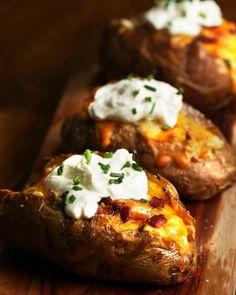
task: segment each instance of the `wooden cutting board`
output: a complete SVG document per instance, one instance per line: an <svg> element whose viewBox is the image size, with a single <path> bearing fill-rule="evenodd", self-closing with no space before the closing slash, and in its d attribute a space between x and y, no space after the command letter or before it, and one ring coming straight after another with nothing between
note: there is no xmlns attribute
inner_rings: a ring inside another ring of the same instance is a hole
<svg viewBox="0 0 236 295"><path fill-rule="evenodd" d="M100 282L92 280L85 280L58 267L43 259L15 250L7 248L0 244L0 294L6 295L10 294L25 295L47 294L55 295L64 294L68 295L77 294L145 294L149 295L154 294L170 295L175 294L180 295L234 295L236 290L236 184L225 192L209 201L193 203L186 203L187 207L196 219L197 223L197 239L199 251L199 257L197 273L191 278L181 285L170 287L163 287L139 285L139 286L117 283ZM89 77L91 77L91 72L73 80L66 91L57 110L39 156L39 160L46 156L56 155L60 150L60 127L65 117L72 113L76 112L76 101L87 94ZM215 115L215 120L222 123L223 129L230 138L235 149L236 146L236 107L231 107Z"/></svg>

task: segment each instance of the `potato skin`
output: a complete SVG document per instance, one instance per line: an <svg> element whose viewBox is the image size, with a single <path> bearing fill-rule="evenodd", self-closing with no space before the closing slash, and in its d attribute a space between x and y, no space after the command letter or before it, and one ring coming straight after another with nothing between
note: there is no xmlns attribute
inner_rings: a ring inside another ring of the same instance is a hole
<svg viewBox="0 0 236 295"><path fill-rule="evenodd" d="M100 136L96 129L96 122L89 118L82 118L79 114L66 120L61 131L63 140L64 148L66 152L77 152L87 148L94 150L113 151L122 147L134 153L135 159L138 163L148 171L154 174L159 173L173 183L181 197L191 200L203 200L212 197L236 181L236 161L232 149L216 126L202 114L185 103L183 109L184 114L191 116L192 120L198 123L213 134L218 136L223 142L223 146L218 150L214 151L214 158L206 157L201 158L197 155L192 157L189 167L182 169L173 161L167 165L161 167L156 165L155 157L155 153L147 143L147 141L139 132L137 126L127 123L120 123L113 131L110 144L104 148L102 145ZM156 142L157 153L163 153L176 152L179 148L178 144L173 144L172 140ZM189 131L191 135L191 127Z"/></svg>
<svg viewBox="0 0 236 295"><path fill-rule="evenodd" d="M187 220L189 246L188 251L181 255L175 246L163 247L158 235L154 235L146 231L130 230L118 232L110 225L110 217L104 214L95 216L87 220L73 220L65 215L62 202L52 193L43 192L39 187L31 187L22 192L13 192L9 190L0 190L0 236L5 242L30 252L42 255L73 272L86 277L107 280L166 285L176 284L182 282L192 274L196 268L197 253L195 239L195 224L194 220L179 201L175 189L169 197L181 213L182 218Z"/></svg>
<svg viewBox="0 0 236 295"><path fill-rule="evenodd" d="M210 55L201 42L212 42L199 35L185 44L176 38L176 40L165 30L157 30L141 20L132 21L125 19L112 21L104 33L100 54L101 66L101 75L105 80L118 79L126 76L131 73L141 76L146 76L152 73L157 78L173 85L184 89L184 98L186 102L203 111L221 108L236 97L233 87L233 83L230 69L224 60Z"/></svg>

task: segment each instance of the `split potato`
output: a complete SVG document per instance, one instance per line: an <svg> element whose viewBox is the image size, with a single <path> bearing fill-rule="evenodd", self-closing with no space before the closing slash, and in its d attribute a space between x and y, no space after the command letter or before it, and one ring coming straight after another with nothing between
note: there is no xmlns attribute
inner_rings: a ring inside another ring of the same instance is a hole
<svg viewBox="0 0 236 295"><path fill-rule="evenodd" d="M209 28L203 27L200 33L196 36L180 35L172 35L166 30L157 30L150 24L141 17L134 19L122 19L112 21L104 33L101 49L101 75L105 81L113 79L118 79L132 73L143 77L152 74L158 79L169 83L184 90L184 98L186 102L203 111L221 108L232 100L236 98L236 26L233 22L224 21L221 26Z"/></svg>
<svg viewBox="0 0 236 295"><path fill-rule="evenodd" d="M45 188L45 177L68 156L63 155L51 159L40 173L34 176L34 181L21 192L15 192L5 189L0 190L0 237L7 243L25 250L41 255L73 272L86 277L107 280L169 285L182 282L195 271L197 256L195 237L195 221L179 200L176 190L170 183L159 175L155 176L148 174L148 200L123 199L113 201L110 197L101 199L95 215L87 219L74 219L66 216L63 197L57 191Z"/></svg>
<svg viewBox="0 0 236 295"><path fill-rule="evenodd" d="M167 128L154 121L143 120L135 123L127 123L111 121L112 120L97 121L90 118L88 112L88 106L94 98L94 91L92 91L90 97L84 100L78 100L75 115L66 119L61 131L64 151L69 152L79 152L87 148L94 150L110 151L114 151L119 148L124 148L133 153L136 161L148 171L154 174L159 173L172 182L182 197L192 200L201 200L210 198L223 190L236 181L236 161L231 147L217 127L201 113L189 105L185 104L180 112L176 126L172 128Z"/></svg>

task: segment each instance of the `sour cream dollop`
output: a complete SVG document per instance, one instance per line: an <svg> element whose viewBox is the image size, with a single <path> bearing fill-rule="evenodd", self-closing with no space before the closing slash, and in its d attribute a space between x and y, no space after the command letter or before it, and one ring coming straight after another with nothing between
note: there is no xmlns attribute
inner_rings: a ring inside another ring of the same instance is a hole
<svg viewBox="0 0 236 295"><path fill-rule="evenodd" d="M179 112L182 107L182 95L179 90L166 83L158 81L154 79L143 79L134 78L130 79L124 79L115 83L106 85L97 90L94 101L89 106L88 111L91 117L96 120L104 120L109 119L117 121L134 123L144 119L151 120L157 120L164 124L174 127L177 121Z"/></svg>
<svg viewBox="0 0 236 295"><path fill-rule="evenodd" d="M148 180L145 172L136 163L133 159L131 153L124 149L120 149L113 153L106 153L103 157L97 154L87 150L84 155L74 155L68 158L59 166L54 169L47 177L45 181L46 188L54 190L62 195L65 200L65 211L67 215L75 219L92 217L96 212L98 207L98 203L102 198L109 197L114 200L119 199L147 199L148 185Z"/></svg>
<svg viewBox="0 0 236 295"><path fill-rule="evenodd" d="M208 27L212 27L221 25L223 21L222 13L220 8L215 1L210 0L204 1L197 0L187 1L187 0L178 3L172 0L169 4L165 4L166 1L160 1L157 6L150 9L144 16L145 19L154 26L157 30L164 29L168 29L172 34L176 34L197 35L201 30L202 26Z"/></svg>

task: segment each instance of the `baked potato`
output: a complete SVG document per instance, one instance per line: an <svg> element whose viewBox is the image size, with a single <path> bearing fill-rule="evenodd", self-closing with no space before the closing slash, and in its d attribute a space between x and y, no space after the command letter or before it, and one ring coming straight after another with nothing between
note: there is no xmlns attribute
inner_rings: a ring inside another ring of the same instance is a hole
<svg viewBox="0 0 236 295"><path fill-rule="evenodd" d="M86 277L107 280L169 285L182 282L192 274L196 267L197 254L195 239L195 221L179 200L176 190L169 182L159 175L154 176L147 173L148 181L148 193L147 200L126 199L113 200L109 197L101 198L95 215L90 218L73 219L65 213L65 198L55 190L49 189L45 186L45 179L55 167L61 168L61 164L69 155L63 155L50 159L40 174L35 175L30 185L21 192L15 192L5 189L0 189L0 236L6 243L43 256L72 272Z"/></svg>
<svg viewBox="0 0 236 295"><path fill-rule="evenodd" d="M166 81L177 87L182 87L184 91L184 98L186 102L203 111L221 108L233 99L235 99L236 93L236 26L234 23L224 20L221 25L212 27L203 27L199 33L193 36L182 34L175 34L171 33L166 29L157 29L151 24L145 20L144 15L133 19L123 19L113 20L104 32L100 52L101 76L105 82L114 79L118 79L132 73L141 76L146 76L151 73L160 80Z"/></svg>
<svg viewBox="0 0 236 295"><path fill-rule="evenodd" d="M91 118L88 113L88 107L94 99L97 89L95 89L88 98L78 100L78 104L75 110L76 114L66 119L61 130L63 148L65 152L78 152L88 148L95 150L109 151L113 151L119 148L124 148L134 153L135 159L140 165L155 175L159 173L173 183L181 197L193 200L200 200L207 199L215 195L233 183L236 179L236 162L232 149L222 134L216 126L202 114L189 105L185 103L179 114L177 124L172 128L161 124L157 121L142 120L136 123L122 122L111 120L96 120Z"/></svg>

